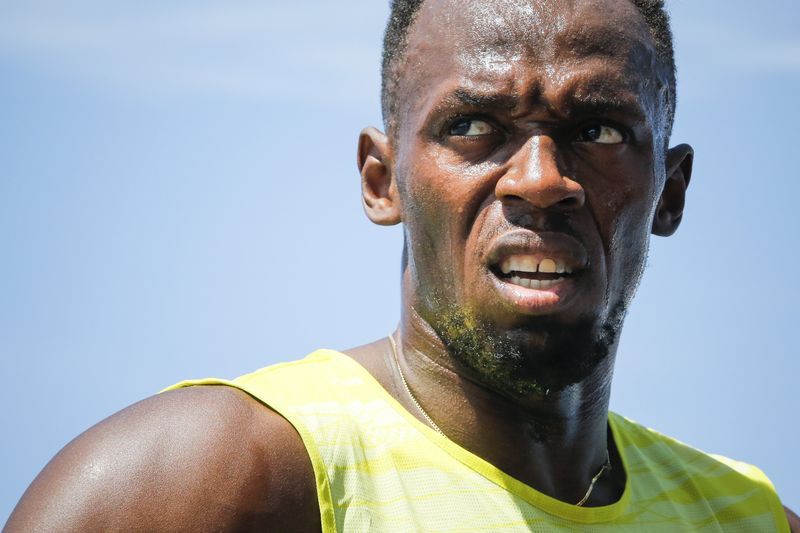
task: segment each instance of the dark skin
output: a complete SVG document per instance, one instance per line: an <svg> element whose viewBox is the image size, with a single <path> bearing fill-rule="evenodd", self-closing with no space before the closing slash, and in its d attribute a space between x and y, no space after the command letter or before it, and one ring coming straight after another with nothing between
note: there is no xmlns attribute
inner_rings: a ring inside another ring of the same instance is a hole
<svg viewBox="0 0 800 533"><path fill-rule="evenodd" d="M596 336L635 292L651 233L669 236L680 223L693 154L686 144L666 150L663 82L648 85L641 80L663 80L649 33L637 11L624 0L605 0L601 9L589 1L496 2L428 0L410 32L405 63L399 66L398 111L388 135L370 127L360 135L358 154L366 214L377 224L405 223L402 317L398 331L400 365L416 398L449 438L534 488L563 501L578 502L610 449L613 474L602 477L586 505L607 505L619 499L626 480L606 422L615 347L575 383L560 383L555 375L548 395L512 392L454 358L436 330L439 317L457 311L512 339L525 356L535 358L548 347L548 339L535 326L542 316L565 328L589 316ZM240 391L224 387L197 387L165 393L131 406L84 433L59 453L33 482L7 523L7 531L320 531L313 469L298 434L286 420ZM521 289L498 277L497 266L507 255L526 254L555 259L573 267L573 273L551 290ZM422 420L401 382L386 338L346 352L365 367L392 396ZM786 510L793 531L800 532L800 519ZM507 242L509 234L524 244Z"/></svg>
<svg viewBox="0 0 800 533"><path fill-rule="evenodd" d="M692 151L686 144L664 152L663 107L657 88L646 87L642 79L661 79L647 27L629 2L609 2L604 23L599 22L592 4L559 3L560 10L549 9L554 2L542 2L538 7L506 5L495 11L481 5L471 12L446 1L424 4L398 75L413 80L415 98L399 95L398 115L404 118L389 136L367 129L361 140L361 166L366 185L367 213L377 223L404 222L407 259L403 279L404 310L400 328L405 374L420 403L451 439L535 488L564 501L577 502L604 461L607 447L607 412L614 357L605 359L580 381L546 396L510 394L456 364L431 323L454 307L501 331L514 331L520 351L532 358L545 342L537 328L527 328L544 315L567 328L583 316L594 316L598 336L612 309L630 300L642 269L650 232L671 235L681 219L685 189L691 172ZM497 263L511 253L552 258L575 269L558 291L524 291L498 280ZM591 503L599 506L617 501L625 484L621 468L614 468L615 476L604 476L592 494ZM536 439L539 426L546 426L547 440ZM430 293L442 294L435 302L427 298ZM422 36L440 35L435 42Z"/></svg>

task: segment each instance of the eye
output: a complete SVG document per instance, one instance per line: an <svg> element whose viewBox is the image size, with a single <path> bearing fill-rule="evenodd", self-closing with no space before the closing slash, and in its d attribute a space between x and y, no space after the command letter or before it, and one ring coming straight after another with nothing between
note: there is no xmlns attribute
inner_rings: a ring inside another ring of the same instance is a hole
<svg viewBox="0 0 800 533"><path fill-rule="evenodd" d="M601 144L619 144L625 141L625 135L618 129L611 126L599 124L595 124L580 130L577 140L579 142L591 142Z"/></svg>
<svg viewBox="0 0 800 533"><path fill-rule="evenodd" d="M497 130L488 122L484 120L472 118L462 118L453 123L448 131L449 135L470 137L493 134Z"/></svg>

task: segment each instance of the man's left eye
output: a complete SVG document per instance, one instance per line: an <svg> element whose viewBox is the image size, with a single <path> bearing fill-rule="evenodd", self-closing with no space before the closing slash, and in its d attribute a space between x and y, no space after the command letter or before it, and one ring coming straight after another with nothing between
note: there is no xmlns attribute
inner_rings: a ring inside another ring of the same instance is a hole
<svg viewBox="0 0 800 533"><path fill-rule="evenodd" d="M494 127L487 121L473 118L466 118L458 120L452 124L449 130L449 135L471 137L491 134L495 131Z"/></svg>
<svg viewBox="0 0 800 533"><path fill-rule="evenodd" d="M590 142L602 144L619 144L625 141L625 135L618 129L607 125L597 124L581 129L577 140L580 142Z"/></svg>

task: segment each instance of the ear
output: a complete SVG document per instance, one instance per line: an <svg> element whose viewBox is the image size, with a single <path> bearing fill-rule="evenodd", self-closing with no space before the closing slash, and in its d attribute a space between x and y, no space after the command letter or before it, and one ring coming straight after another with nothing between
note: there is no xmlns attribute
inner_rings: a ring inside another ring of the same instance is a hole
<svg viewBox="0 0 800 533"><path fill-rule="evenodd" d="M393 174L393 170L391 146L387 135L373 127L368 127L362 131L359 137L357 161L361 176L362 190L362 201L366 214L371 221L380 225L395 225L401 221L401 213L396 185Z"/></svg>
<svg viewBox="0 0 800 533"><path fill-rule="evenodd" d="M666 161L666 178L653 221L652 233L659 236L668 236L673 234L677 229L682 219L685 201L685 194L691 177L694 153L692 147L684 143L668 150Z"/></svg>

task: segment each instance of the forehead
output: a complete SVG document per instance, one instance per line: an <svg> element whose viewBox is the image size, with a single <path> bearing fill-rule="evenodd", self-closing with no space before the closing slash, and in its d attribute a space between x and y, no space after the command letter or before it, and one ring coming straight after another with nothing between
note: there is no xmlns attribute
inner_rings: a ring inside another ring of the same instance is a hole
<svg viewBox="0 0 800 533"><path fill-rule="evenodd" d="M638 10L630 0L426 0L420 10L413 29L423 36L433 37L442 44L469 43L486 46L540 46L548 43L547 49L552 50L554 45L571 46L586 44L596 47L617 47L615 38L622 38L628 43L637 40L649 41L649 30Z"/></svg>
<svg viewBox="0 0 800 533"><path fill-rule="evenodd" d="M480 87L496 91L501 87L510 93L543 92L548 86L563 91L587 91L627 93L641 95L644 89L666 84L659 77L654 44L646 23L636 7L628 0L426 0L409 32L404 62L398 70L401 90L414 95L410 102L415 109L436 96L444 85L464 87Z"/></svg>

